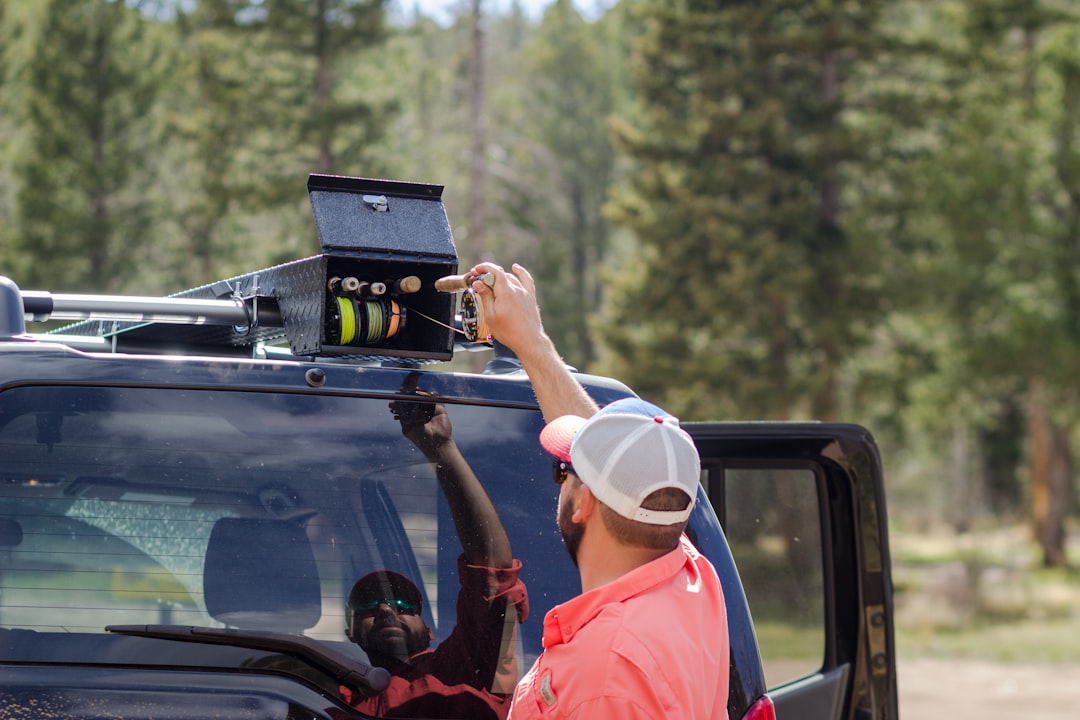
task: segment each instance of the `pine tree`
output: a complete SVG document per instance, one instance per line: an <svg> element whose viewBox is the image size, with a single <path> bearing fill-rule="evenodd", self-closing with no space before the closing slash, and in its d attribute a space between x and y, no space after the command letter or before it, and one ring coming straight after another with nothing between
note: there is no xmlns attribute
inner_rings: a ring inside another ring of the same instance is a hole
<svg viewBox="0 0 1080 720"><path fill-rule="evenodd" d="M603 335L610 349L609 368L688 417L731 416L784 418L799 414L828 419L835 414L840 373L846 358L857 351L880 312L879 280L868 245L845 224L843 212L848 180L865 160L857 133L846 123L848 84L860 66L873 58L876 29L883 2L768 0L753 3L667 2L639 4L647 32L636 45L635 65L642 103L639 117L616 126L619 145L633 163L627 181L614 194L611 217L633 231L641 247L635 264L617 281Z"/></svg>
<svg viewBox="0 0 1080 720"><path fill-rule="evenodd" d="M240 116L250 121L242 145L241 164L234 176L246 178L251 188L242 199L248 209L243 222L246 229L258 236L259 242L245 251L268 262L284 262L317 249L304 184L310 172L385 177L384 154L379 147L395 110L393 75L380 65L379 51L386 37L383 0L203 0L200 5L215 8L240 33L242 48L217 47L218 59L231 67L217 67L226 83L240 82L249 101ZM227 84L218 88L236 96L218 99L231 104L241 95ZM235 72L250 67L251 73L241 79Z"/></svg>
<svg viewBox="0 0 1080 720"><path fill-rule="evenodd" d="M1080 419L1072 409L1080 393L1075 360L1080 348L1080 130L1080 60L1077 10L1068 3L982 0L970 3L949 3L943 16L951 38L949 63L940 66L956 107L938 122L939 152L925 158L912 171L923 191L919 199L922 230L934 245L925 265L930 284L948 288L933 313L948 329L949 341L938 350L938 366L952 371L937 382L955 389L954 404L967 408L966 422L984 426L993 421L995 407L1015 405L1024 408L1031 520L1046 566L1065 564L1064 524L1073 491L1070 428Z"/></svg>
<svg viewBox="0 0 1080 720"><path fill-rule="evenodd" d="M26 69L32 93L25 94L24 116L29 140L16 170L19 187L17 197L18 227L13 249L20 258L33 258L20 277L22 284L73 289L116 290L132 270L133 249L146 242L152 215L147 191L152 120L150 116L158 82L156 44L148 35L148 23L138 11L125 3L102 0L53 0L45 7L39 36Z"/></svg>
<svg viewBox="0 0 1080 720"><path fill-rule="evenodd" d="M369 66L357 60L374 52L386 39L384 1L375 0L267 0L251 3L257 19L254 24L267 32L277 78L268 98L268 117L278 126L277 142L294 148L297 166L291 169L325 173L378 175L381 169L365 164L364 149L381 141L394 104L379 93L392 84L384 74L366 78L362 74Z"/></svg>
<svg viewBox="0 0 1080 720"><path fill-rule="evenodd" d="M264 150L268 131L262 104L267 96L268 84L264 78L265 40L251 27L240 20L245 5L234 0L202 0L191 11L177 16L178 48L173 57L164 121L167 133L174 141L166 150L173 183L169 208L180 231L180 240L172 244L181 286L193 286L243 271L237 262L241 254L248 268L269 262L271 257L229 231L239 214L264 211L262 179L267 173Z"/></svg>
<svg viewBox="0 0 1080 720"><path fill-rule="evenodd" d="M0 4L0 60L0 273L12 272L11 260L6 257L12 242L9 235L12 231L12 221L13 211L8 201L10 194L8 190L11 181L8 164L2 160L8 157L10 152L8 146L14 133L14 127L10 120L8 93L3 92L9 64L8 50L12 45L13 29L6 17L5 6Z"/></svg>
<svg viewBox="0 0 1080 720"><path fill-rule="evenodd" d="M530 238L520 243L517 258L529 263L541 287L549 289L542 296L547 327L570 363L584 368L596 358L587 321L602 303L603 271L611 232L602 210L614 172L614 151L607 126L620 86L626 83L607 60L612 45L601 23L587 23L570 0L556 0L546 11L539 26L523 49L522 68L532 78L521 100L520 138L511 155L517 174L502 174L504 207L514 221L515 231Z"/></svg>

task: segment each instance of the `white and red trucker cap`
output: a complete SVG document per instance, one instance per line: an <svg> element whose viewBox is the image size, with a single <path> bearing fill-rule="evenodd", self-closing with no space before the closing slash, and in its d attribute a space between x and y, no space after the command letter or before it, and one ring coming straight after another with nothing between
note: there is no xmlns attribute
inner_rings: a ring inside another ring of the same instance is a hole
<svg viewBox="0 0 1080 720"><path fill-rule="evenodd" d="M625 398L609 404L588 419L574 415L561 416L545 426L540 435L541 444L547 452L572 465L575 473L599 500L623 517L649 524L669 525L685 521L692 512L700 480L700 458L692 439L679 425L678 419L656 406L637 398ZM642 508L641 504L652 492L665 488L678 488L689 495L691 501L684 511L659 511Z"/></svg>

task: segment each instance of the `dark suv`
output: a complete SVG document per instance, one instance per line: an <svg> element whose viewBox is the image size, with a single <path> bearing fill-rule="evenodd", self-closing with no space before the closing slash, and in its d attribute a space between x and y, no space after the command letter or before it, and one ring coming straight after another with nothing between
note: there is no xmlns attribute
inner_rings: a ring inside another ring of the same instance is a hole
<svg viewBox="0 0 1080 720"><path fill-rule="evenodd" d="M542 420L532 389L512 356L497 352L484 373L455 372L437 365L482 336L482 317L469 296L434 290L436 282L457 272L457 257L437 186L312 175L309 186L322 253L161 299L26 292L0 277L0 716L9 717L106 718L368 718L346 700L379 695L388 680L346 632L352 583L374 570L389 570L410 579L422 594L414 606L440 645L459 623L459 560L463 546L435 467L405 430L444 409L457 446L497 511L528 592L529 615L512 633L469 641L495 644L510 685L540 652L544 612L580 592L579 581L556 526L551 461L537 443ZM872 437L859 426L818 423L686 423L703 457L702 486L687 535L716 565L725 587L731 644L730 718L887 719L897 717L891 585L880 461ZM614 379L581 375L580 380L601 406L633 392ZM24 320L75 319L75 323L46 334L27 335Z"/></svg>

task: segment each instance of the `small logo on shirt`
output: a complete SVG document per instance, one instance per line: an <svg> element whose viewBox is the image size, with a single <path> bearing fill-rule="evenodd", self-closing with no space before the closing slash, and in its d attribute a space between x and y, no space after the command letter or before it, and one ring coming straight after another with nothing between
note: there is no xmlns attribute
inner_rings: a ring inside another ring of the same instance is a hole
<svg viewBox="0 0 1080 720"><path fill-rule="evenodd" d="M542 698L549 707L556 703L557 697L551 686L551 673L547 672L542 677L540 682L539 691Z"/></svg>

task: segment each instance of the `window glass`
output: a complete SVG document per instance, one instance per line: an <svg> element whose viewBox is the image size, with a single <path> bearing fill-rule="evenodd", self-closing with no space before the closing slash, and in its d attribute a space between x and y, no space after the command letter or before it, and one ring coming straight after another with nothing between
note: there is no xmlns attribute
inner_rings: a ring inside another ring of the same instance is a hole
<svg viewBox="0 0 1080 720"><path fill-rule="evenodd" d="M740 573L758 637L767 683L772 687L817 671L822 667L825 645L825 625L822 550L816 475L809 469L730 468L725 471L726 520L725 532Z"/></svg>
<svg viewBox="0 0 1080 720"><path fill-rule="evenodd" d="M536 440L543 421L539 411L418 400L414 405L382 399L197 389L63 387L14 387L0 394L0 660L25 663L60 662L269 669L299 675L372 716L399 713L385 693L373 699L346 693L323 668L251 643L262 633L301 635L356 660L398 670L414 667L393 692L433 686L430 707L417 700L413 717L496 717L517 680L541 651L544 613L580 592L580 578L563 546L555 521L558 486L551 480L551 461ZM495 524L462 518L445 491L475 482L497 516ZM226 644L204 644L137 635L147 626L231 629ZM511 562L499 572L467 563L466 552L494 555L508 541ZM435 683L418 682L435 661L454 672ZM517 591L517 579L528 592L527 619ZM504 593L501 603L484 604L493 587ZM431 443L448 452L433 460ZM691 523L709 521L697 512Z"/></svg>
<svg viewBox="0 0 1080 720"><path fill-rule="evenodd" d="M58 655L75 662L104 661L111 653L106 626L189 626L302 634L359 659L386 666L400 661L395 628L361 629L389 612L404 625L403 657L444 649L452 664L483 666L474 695L504 696L539 651L543 611L578 592L578 579L553 522L558 489L550 479L550 463L536 440L541 421L538 412L341 397L189 390L62 387L12 389L0 395L0 628L24 633L0 636L0 642L34 633L33 641L0 643L0 659L35 661ZM520 624L515 603L504 603L496 619L480 596L488 577L458 570L467 545L481 554L499 542L510 543L503 560L516 559L535 614ZM460 538L442 481L457 489L473 481L506 530L496 542L492 528L469 515ZM229 664L217 645L147 653L160 663L184 651L189 665ZM412 591L378 581L350 606L353 583L375 571L390 571L413 587ZM453 443L453 451L432 459L448 446L421 431L437 418ZM484 704L448 709L461 716L484 716ZM386 703L362 707L373 714L394 714ZM72 641L81 634L103 636L93 644ZM459 682L451 677L442 692L452 696Z"/></svg>

